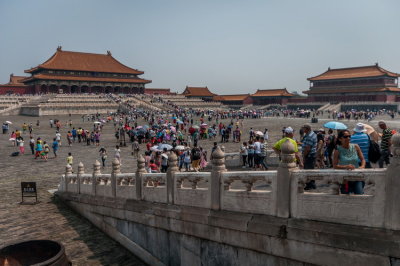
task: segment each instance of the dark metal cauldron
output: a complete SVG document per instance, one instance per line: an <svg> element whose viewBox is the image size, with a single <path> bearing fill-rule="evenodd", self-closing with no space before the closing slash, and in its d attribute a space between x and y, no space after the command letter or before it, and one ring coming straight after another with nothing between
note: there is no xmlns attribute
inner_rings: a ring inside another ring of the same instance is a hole
<svg viewBox="0 0 400 266"><path fill-rule="evenodd" d="M51 265L56 266L65 266L72 265L66 256L64 246L60 243L55 241L45 240L31 240L33 241L28 241L16 243L5 247L0 250L0 266L9 266L7 265L18 266L32 265L39 266Z"/></svg>

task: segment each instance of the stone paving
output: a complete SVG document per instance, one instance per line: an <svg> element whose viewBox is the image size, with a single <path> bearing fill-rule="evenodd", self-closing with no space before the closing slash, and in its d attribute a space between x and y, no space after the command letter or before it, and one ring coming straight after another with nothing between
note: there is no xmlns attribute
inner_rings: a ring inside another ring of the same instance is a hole
<svg viewBox="0 0 400 266"><path fill-rule="evenodd" d="M100 160L98 151L99 147L82 143L74 143L70 148L66 144L66 132L71 129L64 126L61 130L62 138L62 144L57 158L53 158L52 152L47 162L41 159L35 160L30 152L28 134L23 135L25 142L25 155L10 157L11 152L18 150L8 140L10 134L4 135L0 134L0 191L1 198L0 203L0 247L13 242L31 239L50 239L59 241L65 245L68 258L76 265L145 265L141 261L120 245L108 237L88 222L52 197L48 190L57 188L60 177L64 171L68 152L72 152L74 159L74 171L81 160L84 164L86 173L92 173L92 166L96 159ZM13 122L11 130L20 129L23 122L28 124L32 122L34 126L33 134L35 139L39 136L51 144L56 128L50 128L49 119L58 118L64 125L70 118L69 116L51 117L45 116L40 118L23 116L4 116L3 120L9 120ZM282 127L291 125L298 132L299 127L310 120L301 119L263 118L255 120L251 119L244 121L244 134L247 135L250 126L259 131L269 127L271 143L279 139ZM108 154L107 165L101 172L110 173L112 160L116 143L113 125L110 123L105 125L101 138L101 146L107 148ZM40 203L35 205L20 205L21 198L20 187L20 181L33 181L37 183ZM121 156L122 160L121 172L134 172L136 167L135 159L130 155L131 149L129 142L127 147L122 148ZM93 122L82 122L81 116L73 115L71 119L74 127L93 128ZM239 144L230 143L224 144L227 152L238 152ZM206 140L199 143L209 152L213 141ZM320 119L319 124L313 124L314 129L321 127L328 119ZM387 123L391 126L398 129L398 121ZM40 120L40 127L35 127L37 118ZM347 123L353 129L355 121ZM371 124L376 126L378 119Z"/></svg>

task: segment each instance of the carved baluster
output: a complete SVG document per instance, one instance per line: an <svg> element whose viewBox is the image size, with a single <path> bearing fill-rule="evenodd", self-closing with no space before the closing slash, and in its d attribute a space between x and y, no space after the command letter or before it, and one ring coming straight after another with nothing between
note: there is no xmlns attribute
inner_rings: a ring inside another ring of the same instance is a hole
<svg viewBox="0 0 400 266"><path fill-rule="evenodd" d="M72 175L72 169L71 165L67 164L65 170L65 181L64 179L65 185L65 191L68 191L68 185L71 181L70 179L70 175Z"/></svg>
<svg viewBox="0 0 400 266"><path fill-rule="evenodd" d="M96 195L96 186L99 184L98 179L98 175L102 174L101 173L101 166L99 161L97 159L93 165L92 182L92 194L95 195Z"/></svg>
<svg viewBox="0 0 400 266"><path fill-rule="evenodd" d="M111 186L112 196L115 197L116 197L117 178L117 175L121 173L120 168L120 161L116 158L115 158L112 163L112 167L111 180Z"/></svg>

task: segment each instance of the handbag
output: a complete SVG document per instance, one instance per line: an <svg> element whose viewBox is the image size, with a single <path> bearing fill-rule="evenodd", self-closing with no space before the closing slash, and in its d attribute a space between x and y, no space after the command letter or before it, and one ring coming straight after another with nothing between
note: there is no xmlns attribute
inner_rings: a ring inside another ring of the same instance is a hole
<svg viewBox="0 0 400 266"><path fill-rule="evenodd" d="M375 163L378 161L381 156L381 153L380 148L378 143L371 139L369 135L368 134L369 142L370 146L369 144L368 157L370 162Z"/></svg>

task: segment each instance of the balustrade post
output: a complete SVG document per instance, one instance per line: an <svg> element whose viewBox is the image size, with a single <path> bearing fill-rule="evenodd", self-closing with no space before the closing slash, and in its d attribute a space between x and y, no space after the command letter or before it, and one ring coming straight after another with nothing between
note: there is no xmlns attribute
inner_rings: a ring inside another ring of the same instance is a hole
<svg viewBox="0 0 400 266"><path fill-rule="evenodd" d="M117 179L117 174L121 173L120 170L120 162L116 157L112 162L111 182L112 197L116 197Z"/></svg>
<svg viewBox="0 0 400 266"><path fill-rule="evenodd" d="M221 173L227 171L225 165L225 155L222 149L218 146L214 152L212 154L212 160L211 183L210 187L211 199L211 209L215 210L219 210L220 209L221 201Z"/></svg>
<svg viewBox="0 0 400 266"><path fill-rule="evenodd" d="M145 164L145 160L142 155L143 154L139 154L137 161L137 169L135 177L136 194L136 198L139 200L143 199L142 198L142 188L143 184L142 179L142 174L146 173Z"/></svg>
<svg viewBox="0 0 400 266"><path fill-rule="evenodd" d="M65 176L64 185L65 187L65 191L68 191L68 185L70 182L69 176L72 175L72 166L68 164L66 166Z"/></svg>
<svg viewBox="0 0 400 266"><path fill-rule="evenodd" d="M174 204L174 198L175 184L174 180L175 174L178 170L177 160L178 162L177 156L174 151L173 151L169 153L168 160L168 168L166 176L167 196L167 202L170 204Z"/></svg>
<svg viewBox="0 0 400 266"><path fill-rule="evenodd" d="M92 183L92 195L96 195L97 178L97 176L101 174L101 166L99 161L97 159L93 165Z"/></svg>
<svg viewBox="0 0 400 266"><path fill-rule="evenodd" d="M396 230L400 230L400 208L397 206L400 201L400 194L398 190L400 186L400 175L399 177L400 169L400 134L398 133L391 137L392 146L391 146L393 157L391 158L391 162L388 166L386 171L385 182L386 189L385 190L385 195L383 195L385 204L384 216L385 218L384 223L386 228Z"/></svg>
<svg viewBox="0 0 400 266"><path fill-rule="evenodd" d="M296 193L298 190L298 184L293 184L297 182L291 182L291 170L295 169L297 165L295 160L295 148L292 142L287 140L281 145L281 161L278 167L277 172L276 180L273 180L273 190L274 200L276 211L276 215L279 217L289 218L290 213L291 189L295 189Z"/></svg>
<svg viewBox="0 0 400 266"><path fill-rule="evenodd" d="M81 184L82 180L81 177L84 173L84 166L82 162L81 161L78 165L77 180L77 186L78 194L80 194L81 188Z"/></svg>

